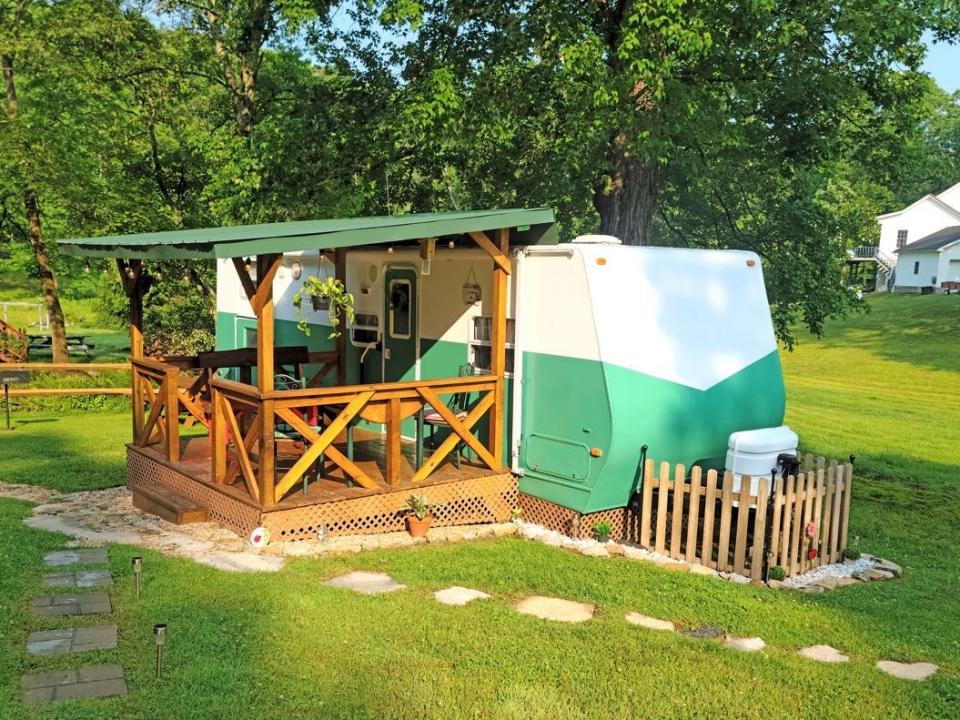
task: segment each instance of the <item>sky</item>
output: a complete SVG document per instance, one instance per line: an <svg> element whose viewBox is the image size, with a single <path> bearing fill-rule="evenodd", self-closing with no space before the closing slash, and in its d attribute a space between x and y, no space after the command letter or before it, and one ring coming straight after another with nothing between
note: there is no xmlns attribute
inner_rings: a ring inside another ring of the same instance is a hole
<svg viewBox="0 0 960 720"><path fill-rule="evenodd" d="M944 90L951 93L960 90L960 45L936 44L930 43L927 55L923 64L922 69L929 73Z"/></svg>

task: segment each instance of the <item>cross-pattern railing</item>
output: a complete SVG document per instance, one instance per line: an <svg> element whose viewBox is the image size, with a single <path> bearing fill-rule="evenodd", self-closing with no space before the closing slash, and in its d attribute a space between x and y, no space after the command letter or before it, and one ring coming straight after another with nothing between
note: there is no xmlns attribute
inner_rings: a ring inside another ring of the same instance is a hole
<svg viewBox="0 0 960 720"><path fill-rule="evenodd" d="M474 432L474 427L495 403L496 379L492 375L480 376L365 385L285 390L262 393L250 386L216 378L211 380L211 472L215 484L231 484L241 474L252 497L267 507L279 501L320 463L332 462L348 478L359 486L372 489L380 487L378 480L369 476L356 462L334 444L339 436L360 420L385 425L385 469L382 482L391 487L401 484L402 452L401 423L429 407L442 417L451 431L416 469L408 482L417 483L427 479L461 443L470 448L484 465L493 470L500 470L490 449ZM273 429L278 422L287 426L302 440L303 450L290 467L278 475L274 470L276 447ZM464 413L455 413L442 398L466 392L471 396L470 408Z"/></svg>
<svg viewBox="0 0 960 720"><path fill-rule="evenodd" d="M132 389L134 444L141 447L160 443L167 458L173 463L180 460L179 432L180 394L178 385L179 367L150 359L132 359Z"/></svg>

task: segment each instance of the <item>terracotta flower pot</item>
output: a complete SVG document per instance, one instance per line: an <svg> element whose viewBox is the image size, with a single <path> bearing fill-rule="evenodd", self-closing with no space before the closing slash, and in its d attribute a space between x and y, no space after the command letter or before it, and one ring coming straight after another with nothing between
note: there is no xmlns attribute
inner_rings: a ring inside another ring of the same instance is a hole
<svg viewBox="0 0 960 720"><path fill-rule="evenodd" d="M411 514L406 517L407 526L409 534L413 537L424 537L431 526L432 520L432 515L427 515L422 519L418 519L415 515Z"/></svg>

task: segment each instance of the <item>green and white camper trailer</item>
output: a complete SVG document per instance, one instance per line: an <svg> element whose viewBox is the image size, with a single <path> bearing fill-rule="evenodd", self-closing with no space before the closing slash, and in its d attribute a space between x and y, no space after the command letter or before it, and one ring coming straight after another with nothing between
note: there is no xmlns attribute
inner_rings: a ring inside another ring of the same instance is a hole
<svg viewBox="0 0 960 720"><path fill-rule="evenodd" d="M516 248L508 295L506 443L521 491L584 513L626 506L637 486L643 445L651 458L722 468L731 432L781 426L785 404L784 386L759 258L750 252L624 246L609 236L586 236L565 244ZM450 377L469 364L479 373L490 366L490 257L479 248L439 245L433 258L424 260L416 247L352 250L347 254L346 285L355 298L356 322L348 331L348 384ZM277 345L307 345L313 350L333 348L327 313L304 302L304 313L313 330L308 337L298 330L292 298L308 275L333 275L333 265L318 252L288 253L274 283ZM220 350L254 345L256 323L230 260L219 260L216 341ZM406 420L403 433L413 439L415 424Z"/></svg>

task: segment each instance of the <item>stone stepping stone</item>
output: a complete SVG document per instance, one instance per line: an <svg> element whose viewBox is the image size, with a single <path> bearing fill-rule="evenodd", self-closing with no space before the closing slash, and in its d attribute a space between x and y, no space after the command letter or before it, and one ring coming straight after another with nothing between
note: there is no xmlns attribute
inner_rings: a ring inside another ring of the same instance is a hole
<svg viewBox="0 0 960 720"><path fill-rule="evenodd" d="M330 580L324 584L328 586L348 589L365 594L380 594L395 591L406 587L398 582L385 573L356 571Z"/></svg>
<svg viewBox="0 0 960 720"><path fill-rule="evenodd" d="M697 639L709 639L726 638L726 633L722 628L716 625L706 625L682 630L680 634Z"/></svg>
<svg viewBox="0 0 960 720"><path fill-rule="evenodd" d="M766 647L766 643L759 637L742 638L731 636L726 636L724 646L743 652L757 652L762 650Z"/></svg>
<svg viewBox="0 0 960 720"><path fill-rule="evenodd" d="M849 657L840 653L839 651L832 647L827 645L816 645L804 648L798 651L798 654L806 658L826 663L843 663L848 661Z"/></svg>
<svg viewBox="0 0 960 720"><path fill-rule="evenodd" d="M879 660L876 665L877 668L886 673L900 679L915 681L923 681L930 677L938 671L939 667L934 664L925 662L909 663L903 663L885 660Z"/></svg>
<svg viewBox="0 0 960 720"><path fill-rule="evenodd" d="M109 569L93 569L95 570L71 571L46 574L42 578L41 586L45 588L83 588L113 586L113 581Z"/></svg>
<svg viewBox="0 0 960 720"><path fill-rule="evenodd" d="M34 632L27 639L27 652L34 655L53 655L94 650L109 650L117 647L117 626L113 625Z"/></svg>
<svg viewBox="0 0 960 720"><path fill-rule="evenodd" d="M113 664L85 666L77 669L23 675L21 679L21 687L25 703L45 703L78 698L98 698L127 695L127 689L121 666Z"/></svg>
<svg viewBox="0 0 960 720"><path fill-rule="evenodd" d="M453 586L434 593L434 598L439 602L446 605L463 606L474 600L490 598L489 594L479 590L457 586Z"/></svg>
<svg viewBox="0 0 960 720"><path fill-rule="evenodd" d="M643 615L634 611L625 615L625 619L628 623L655 630L675 632L675 626L672 622Z"/></svg>
<svg viewBox="0 0 960 720"><path fill-rule="evenodd" d="M51 596L42 596L31 599L31 608L35 614L43 616L60 616L90 614L107 614L111 612L112 608L109 596L102 592L93 592L91 593L55 595Z"/></svg>
<svg viewBox="0 0 960 720"><path fill-rule="evenodd" d="M531 596L520 602L515 608L517 612L534 616L547 620L572 623L582 622L592 619L595 608L594 604L576 602L558 598L539 596Z"/></svg>
<svg viewBox="0 0 960 720"><path fill-rule="evenodd" d="M90 549L81 549L51 552L44 556L44 566L51 567L73 565L78 564L82 565L91 564L106 564L108 561L108 554L106 549L100 548L92 548Z"/></svg>

